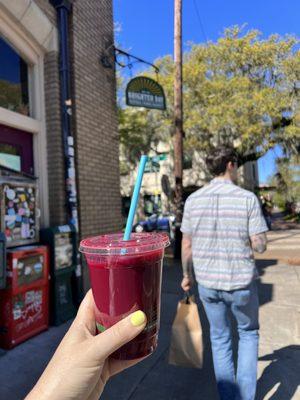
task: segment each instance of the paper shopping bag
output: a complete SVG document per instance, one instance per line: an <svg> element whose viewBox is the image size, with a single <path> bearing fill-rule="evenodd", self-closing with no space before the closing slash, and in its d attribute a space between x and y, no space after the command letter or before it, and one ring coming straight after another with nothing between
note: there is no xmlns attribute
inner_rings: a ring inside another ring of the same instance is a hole
<svg viewBox="0 0 300 400"><path fill-rule="evenodd" d="M172 326L171 342L169 354L169 363L176 366L200 368L202 367L203 359L203 346L202 329L199 316L198 307L194 300L194 295L183 300L178 303L177 312L175 319Z"/></svg>

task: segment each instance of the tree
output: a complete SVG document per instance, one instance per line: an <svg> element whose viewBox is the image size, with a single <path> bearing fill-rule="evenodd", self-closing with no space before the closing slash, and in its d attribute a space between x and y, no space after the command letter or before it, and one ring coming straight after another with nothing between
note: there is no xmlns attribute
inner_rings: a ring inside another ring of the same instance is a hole
<svg viewBox="0 0 300 400"><path fill-rule="evenodd" d="M274 200L277 205L283 208L287 208L288 204L294 204L300 201L300 156L295 155L290 158L278 158L276 162L277 166L277 173L272 177L270 182L272 186L276 186L276 192L274 196Z"/></svg>
<svg viewBox="0 0 300 400"><path fill-rule="evenodd" d="M256 160L276 144L280 144L286 154L298 153L300 138L300 112L299 108L300 88L300 51L295 49L295 45L300 42L294 37L273 35L263 41L259 32L254 29L244 33L244 28L237 26L224 30L224 34L216 43L210 42L204 45L194 44L184 54L183 78L184 86L184 107L185 153L206 152L219 144L234 144L240 155L241 164L252 160ZM120 128L122 146L127 149L131 157L139 151L140 142L148 143L144 150L151 147L151 143L159 138L169 141L173 130L173 80L174 66L171 56L166 56L156 62L160 69L159 81L165 89L168 108L166 112L144 110L134 111L128 108L121 109ZM130 135L135 135L140 139L132 141ZM136 116L135 112L140 113L140 117ZM152 76L148 71L145 75Z"/></svg>

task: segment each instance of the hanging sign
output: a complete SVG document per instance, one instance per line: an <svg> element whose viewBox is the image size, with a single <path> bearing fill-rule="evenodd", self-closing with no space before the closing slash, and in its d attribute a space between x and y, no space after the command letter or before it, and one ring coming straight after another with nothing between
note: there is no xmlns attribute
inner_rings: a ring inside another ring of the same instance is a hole
<svg viewBox="0 0 300 400"><path fill-rule="evenodd" d="M165 95L162 86L152 79L147 77L140 76L131 80L128 84L126 90L126 104L130 106L139 107L143 107L152 109L165 110L166 108L166 104Z"/></svg>

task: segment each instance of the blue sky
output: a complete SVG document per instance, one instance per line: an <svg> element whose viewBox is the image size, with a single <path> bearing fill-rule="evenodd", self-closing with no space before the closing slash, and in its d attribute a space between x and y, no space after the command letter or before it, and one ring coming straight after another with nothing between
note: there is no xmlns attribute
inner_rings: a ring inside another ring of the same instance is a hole
<svg viewBox="0 0 300 400"><path fill-rule="evenodd" d="M284 2L280 0L246 0L242 1L234 0L183 0L183 41L186 45L190 41L200 43L209 40L215 41L222 33L224 28L236 24L241 25L247 22L247 27L260 30L265 38L273 33L283 34L300 34L299 16L300 12L300 0L288 0ZM118 46L152 63L156 58L173 53L173 6L174 0L114 0L114 21L120 24L120 32L115 35ZM281 154L280 149L275 149L259 160L259 169L260 181L264 182L275 170L274 160L276 156ZM201 23L198 17L197 10L200 16ZM133 74L138 71L133 70Z"/></svg>

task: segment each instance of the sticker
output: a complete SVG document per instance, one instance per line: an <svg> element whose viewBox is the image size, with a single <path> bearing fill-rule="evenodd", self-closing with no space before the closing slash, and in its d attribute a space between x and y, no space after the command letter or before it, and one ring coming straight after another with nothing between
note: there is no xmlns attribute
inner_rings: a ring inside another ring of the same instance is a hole
<svg viewBox="0 0 300 400"><path fill-rule="evenodd" d="M16 218L16 222L21 222L22 220L22 216L21 215L17 215Z"/></svg>
<svg viewBox="0 0 300 400"><path fill-rule="evenodd" d="M29 238L34 239L35 237L35 229L33 228L29 230L29 236L28 234Z"/></svg>
<svg viewBox="0 0 300 400"><path fill-rule="evenodd" d="M28 209L28 204L25 200L23 203L23 207L26 209Z"/></svg>
<svg viewBox="0 0 300 400"><path fill-rule="evenodd" d="M18 211L18 215L23 216L25 213L25 209L24 208L20 208Z"/></svg>
<svg viewBox="0 0 300 400"><path fill-rule="evenodd" d="M22 312L20 308L16 308L18 309L14 309L13 312L13 319L16 320L20 319L22 314Z"/></svg>
<svg viewBox="0 0 300 400"><path fill-rule="evenodd" d="M14 209L15 208L10 208L7 210L7 214L10 216L17 214L16 213Z"/></svg>
<svg viewBox="0 0 300 400"><path fill-rule="evenodd" d="M29 291L25 293L25 304L29 304L34 302L35 298L35 294L34 291Z"/></svg>
<svg viewBox="0 0 300 400"><path fill-rule="evenodd" d="M25 271L24 272L25 276L26 276L30 275L32 271L31 268L32 267L27 267L29 266L25 267Z"/></svg>
<svg viewBox="0 0 300 400"><path fill-rule="evenodd" d="M15 226L15 223L13 222L7 222L7 228L8 226L9 230L13 230Z"/></svg>
<svg viewBox="0 0 300 400"><path fill-rule="evenodd" d="M16 220L16 215L6 215L5 217L5 221L8 223L6 224L10 223L14 223Z"/></svg>
<svg viewBox="0 0 300 400"><path fill-rule="evenodd" d="M14 206L14 202L13 201L9 201L8 204L9 207L13 207Z"/></svg>
<svg viewBox="0 0 300 400"><path fill-rule="evenodd" d="M15 191L11 189L7 189L6 191L6 195L9 200L14 200L16 195Z"/></svg>
<svg viewBox="0 0 300 400"><path fill-rule="evenodd" d="M18 267L18 259L14 258L13 261L12 266L13 264L13 269L17 269Z"/></svg>
<svg viewBox="0 0 300 400"><path fill-rule="evenodd" d="M38 290L40 291L36 291L35 293L35 297L34 299L35 303L39 305L42 304L42 291Z"/></svg>
<svg viewBox="0 0 300 400"><path fill-rule="evenodd" d="M33 270L37 273L43 272L42 271L43 267L41 263L36 263L33 268L35 269Z"/></svg>
<svg viewBox="0 0 300 400"><path fill-rule="evenodd" d="M25 194L21 194L20 193L19 198L21 202L25 202L26 201L26 197Z"/></svg>
<svg viewBox="0 0 300 400"><path fill-rule="evenodd" d="M59 232L64 233L71 232L71 229L69 225L63 225L58 227Z"/></svg>
<svg viewBox="0 0 300 400"><path fill-rule="evenodd" d="M26 238L30 237L29 224L27 223L22 223L21 228L21 237L24 239L28 239Z"/></svg>
<svg viewBox="0 0 300 400"><path fill-rule="evenodd" d="M75 176L75 168L71 167L73 168L69 168L68 171L69 178L74 178Z"/></svg>
<svg viewBox="0 0 300 400"><path fill-rule="evenodd" d="M96 321L96 326L99 333L100 331L100 333L105 331L106 329L104 326L97 322Z"/></svg>
<svg viewBox="0 0 300 400"><path fill-rule="evenodd" d="M24 268L24 263L23 262L19 262L17 265L17 269L21 269L20 270Z"/></svg>

